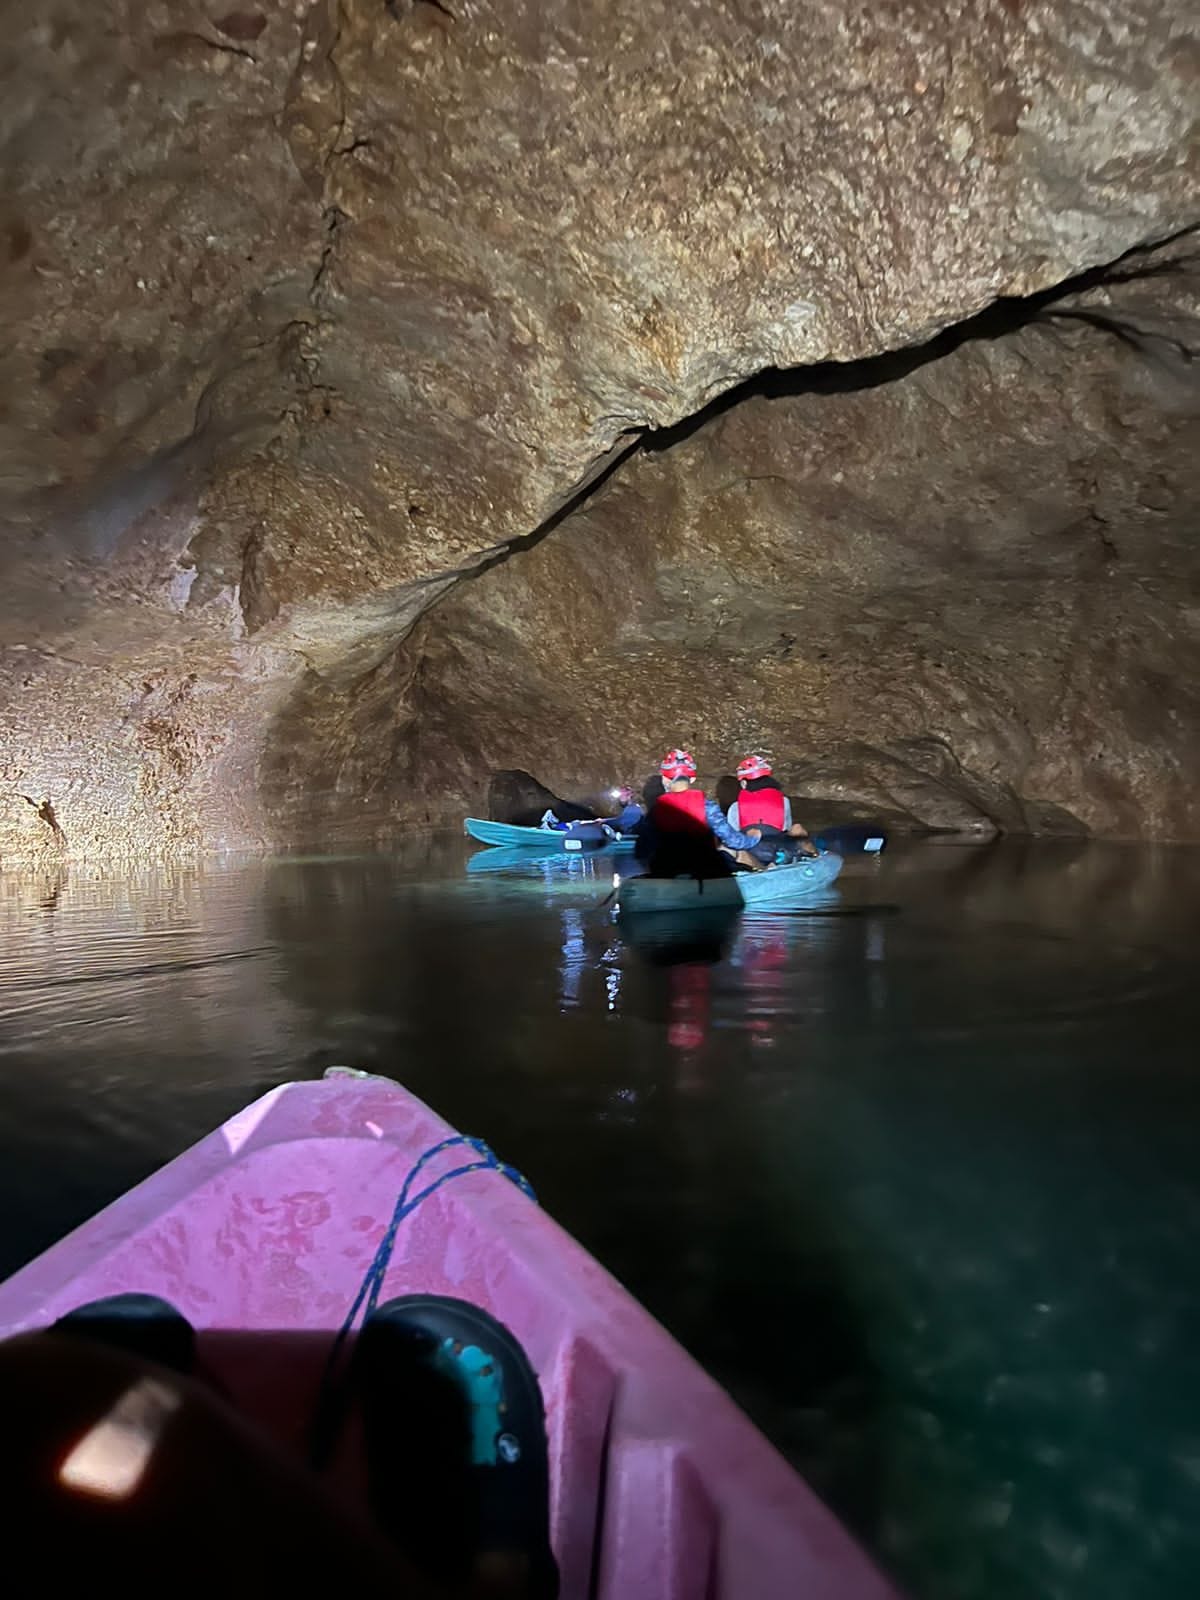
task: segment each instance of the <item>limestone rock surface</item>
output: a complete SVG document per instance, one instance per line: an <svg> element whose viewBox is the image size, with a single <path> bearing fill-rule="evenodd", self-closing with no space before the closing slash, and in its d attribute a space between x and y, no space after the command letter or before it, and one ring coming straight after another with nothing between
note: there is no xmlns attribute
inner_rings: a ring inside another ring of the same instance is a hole
<svg viewBox="0 0 1200 1600"><path fill-rule="evenodd" d="M351 783L378 806L372 821L427 816L429 796L452 795L466 808L489 770L523 761L560 793L590 793L620 775L639 779L669 744L690 745L711 780L729 771L743 752L763 749L818 821L849 814L986 836L997 830L1200 838L1200 549L1197 538L1200 309L1191 255L1170 253L1128 266L1133 277L1047 304L1002 330L993 318L915 355L780 376L635 458L543 541L454 590L425 616L391 662L351 692L339 691L334 712ZM382 705L397 744L379 742L370 721Z"/></svg>
<svg viewBox="0 0 1200 1600"><path fill-rule="evenodd" d="M924 342L1004 295L1030 295L1195 223L1195 42L1171 10L1140 0L950 0L912 8L759 0L548 6L534 0L108 0L7 6L0 64L0 369L0 858L65 852L139 856L276 842L314 819L374 827L412 751L433 737L412 720L437 671L404 645L415 622L483 562L536 532L624 450L763 370L856 360ZM353 733L366 719L399 763L364 801ZM630 688L632 742L658 686ZM552 777L571 764L562 744L542 773L529 754L505 762ZM435 768L415 767L410 782L437 808ZM984 737L954 755L988 772ZM1137 825L1163 827L1171 805L1154 802ZM514 723L534 703L525 685L506 714ZM944 710L934 678L918 692Z"/></svg>

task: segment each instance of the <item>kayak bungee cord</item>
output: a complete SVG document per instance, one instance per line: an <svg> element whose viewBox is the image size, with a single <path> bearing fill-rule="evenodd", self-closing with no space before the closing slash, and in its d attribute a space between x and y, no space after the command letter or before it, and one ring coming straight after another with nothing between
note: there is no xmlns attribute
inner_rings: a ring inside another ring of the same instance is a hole
<svg viewBox="0 0 1200 1600"><path fill-rule="evenodd" d="M314 1467L324 1466L335 1434L343 1396L335 1380L339 1359L361 1309L365 1318L375 1309L390 1263L399 1227L424 1200L450 1181L473 1172L491 1170L505 1177L537 1205L537 1197L530 1182L515 1167L501 1161L484 1140L465 1135L454 1135L429 1148L417 1159L404 1181L391 1217L350 1309L336 1335L323 1371L309 1449ZM450 1148L469 1148L478 1158L444 1172L410 1198L412 1184L429 1162Z"/></svg>

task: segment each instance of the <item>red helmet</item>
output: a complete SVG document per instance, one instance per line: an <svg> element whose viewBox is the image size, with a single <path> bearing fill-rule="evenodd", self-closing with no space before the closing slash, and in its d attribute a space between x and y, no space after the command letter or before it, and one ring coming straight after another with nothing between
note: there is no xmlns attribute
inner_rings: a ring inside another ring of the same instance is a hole
<svg viewBox="0 0 1200 1600"><path fill-rule="evenodd" d="M666 754L660 764L660 774L668 781L675 781L681 778L690 778L695 776L697 772L696 762L690 753L681 749L673 749Z"/></svg>
<svg viewBox="0 0 1200 1600"><path fill-rule="evenodd" d="M748 781L758 778L772 775L772 767L766 759L760 756L747 756L737 765L736 774L739 780Z"/></svg>

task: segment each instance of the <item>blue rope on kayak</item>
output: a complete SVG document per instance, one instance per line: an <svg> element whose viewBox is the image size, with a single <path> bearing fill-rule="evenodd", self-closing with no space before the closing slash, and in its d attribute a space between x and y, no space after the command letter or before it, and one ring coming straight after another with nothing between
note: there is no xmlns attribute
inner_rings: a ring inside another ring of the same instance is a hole
<svg viewBox="0 0 1200 1600"><path fill-rule="evenodd" d="M422 1154L406 1177L391 1218L350 1310L339 1332L334 1354L350 1331L365 1301L365 1315L369 1315L375 1308L389 1265L399 1227L423 1201L448 1182L475 1171L492 1170L507 1178L536 1203L536 1196L528 1180L516 1169L501 1161L484 1141L465 1135L456 1135L442 1141ZM475 1152L478 1158L441 1174L418 1193L410 1197L412 1185L423 1168L447 1149L465 1146Z"/></svg>
<svg viewBox="0 0 1200 1600"><path fill-rule="evenodd" d="M349 1311L335 1337L326 1365L322 1385L322 1402L318 1407L318 1425L314 1432L313 1456L318 1466L331 1442L328 1410L329 1390L345 1343L361 1311L366 1318L375 1309L389 1268L399 1228L423 1201L452 1180L477 1171L494 1171L509 1180L536 1204L537 1198L531 1184L517 1169L500 1160L483 1140L465 1135L454 1135L429 1148L419 1157L405 1178L390 1219ZM452 1148L466 1148L473 1152L476 1158L441 1173L416 1194L412 1193L413 1184L425 1167L439 1155Z"/></svg>

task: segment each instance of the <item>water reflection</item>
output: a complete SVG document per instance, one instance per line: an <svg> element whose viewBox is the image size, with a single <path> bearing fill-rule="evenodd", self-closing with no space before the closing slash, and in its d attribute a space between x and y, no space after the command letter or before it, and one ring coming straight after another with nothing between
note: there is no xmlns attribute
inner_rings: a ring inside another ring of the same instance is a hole
<svg viewBox="0 0 1200 1600"><path fill-rule="evenodd" d="M712 1019L713 967L725 957L738 925L740 911L726 907L670 913L661 912L622 918L621 933L627 949L642 959L664 1004L667 1050L686 1056L699 1051L708 1039ZM700 1079L690 1076L679 1081L695 1089Z"/></svg>
<svg viewBox="0 0 1200 1600"><path fill-rule="evenodd" d="M746 999L744 1025L753 1045L760 1047L772 1047L778 1039L778 1024L787 1014L785 991L789 985L790 933L793 941L799 925L797 921L779 914L746 919L734 958L734 965L741 970Z"/></svg>
<svg viewBox="0 0 1200 1600"><path fill-rule="evenodd" d="M691 962L670 968L667 1042L669 1047L678 1051L697 1051L707 1040L710 1018L712 985L711 968L704 963Z"/></svg>
<svg viewBox="0 0 1200 1600"><path fill-rule="evenodd" d="M887 954L887 920L885 914L877 913L866 918L866 942L864 954L868 965L866 975L869 1007L873 1013L878 1014L886 1010L888 1001Z"/></svg>
<svg viewBox="0 0 1200 1600"><path fill-rule="evenodd" d="M582 913L577 909L569 908L562 911L562 930L561 1003L564 1007L573 1006L578 1002L580 985L586 968L590 965L585 946Z"/></svg>
<svg viewBox="0 0 1200 1600"><path fill-rule="evenodd" d="M108 875L74 867L0 879L0 1270L11 1267L272 1083L344 1060L394 1076L532 1175L545 1202L725 1381L915 1592L934 1600L1175 1600L1196 1592L1195 1462L1200 1460L1200 1181L1194 956L1200 906L1200 853L1072 845L893 848L881 863L846 864L833 905L681 925L648 916L640 931L610 913L611 857L519 859L485 871L450 838L416 843L396 856Z"/></svg>

